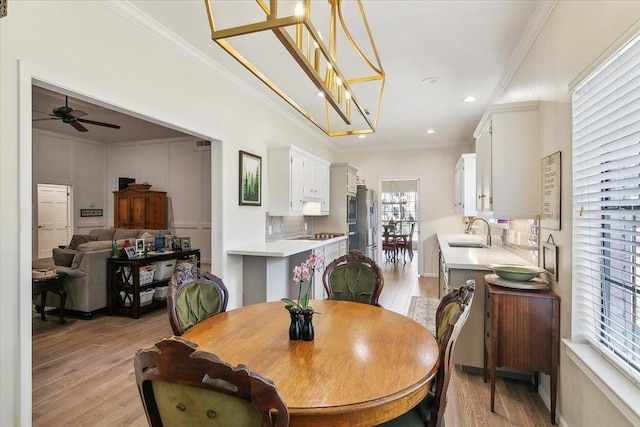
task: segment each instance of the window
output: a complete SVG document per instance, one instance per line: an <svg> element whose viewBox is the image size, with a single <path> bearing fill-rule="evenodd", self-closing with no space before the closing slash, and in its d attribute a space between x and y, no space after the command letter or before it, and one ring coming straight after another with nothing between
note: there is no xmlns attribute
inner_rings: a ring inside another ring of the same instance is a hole
<svg viewBox="0 0 640 427"><path fill-rule="evenodd" d="M573 96L573 199L575 216L573 224L574 255L573 261L574 325L591 345L611 360L638 384L640 379L640 105L640 35L626 45L575 89Z"/></svg>

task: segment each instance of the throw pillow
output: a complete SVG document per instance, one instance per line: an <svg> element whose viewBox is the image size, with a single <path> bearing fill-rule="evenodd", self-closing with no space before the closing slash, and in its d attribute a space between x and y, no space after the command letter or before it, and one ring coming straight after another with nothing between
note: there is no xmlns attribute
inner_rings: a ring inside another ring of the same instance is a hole
<svg viewBox="0 0 640 427"><path fill-rule="evenodd" d="M53 248L53 253L52 255L55 265L60 266L70 267L73 261L76 251L74 250L67 249Z"/></svg>
<svg viewBox="0 0 640 427"><path fill-rule="evenodd" d="M78 269L85 253L86 252L81 251L77 251L77 252L73 258L71 265L71 269Z"/></svg>
<svg viewBox="0 0 640 427"><path fill-rule="evenodd" d="M92 236L88 235L78 235L74 234L67 248L76 250L80 244L86 243L90 241L94 241L95 240Z"/></svg>
<svg viewBox="0 0 640 427"><path fill-rule="evenodd" d="M155 236L154 236L150 233L146 231L142 233L139 238L144 239L145 243L153 243L154 241Z"/></svg>
<svg viewBox="0 0 640 427"><path fill-rule="evenodd" d="M102 241L106 240L111 241L113 238L115 233L115 229L111 228L112 229L97 229L91 230L89 234L94 240L98 241Z"/></svg>
<svg viewBox="0 0 640 427"><path fill-rule="evenodd" d="M113 239L117 241L125 239L129 239L133 242L135 243L135 239L138 238L139 230L135 229L125 229L117 228Z"/></svg>

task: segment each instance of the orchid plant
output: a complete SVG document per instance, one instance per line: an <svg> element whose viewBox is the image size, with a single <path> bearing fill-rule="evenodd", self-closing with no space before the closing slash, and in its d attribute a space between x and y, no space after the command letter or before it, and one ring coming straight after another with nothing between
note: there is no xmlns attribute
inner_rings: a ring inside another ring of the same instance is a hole
<svg viewBox="0 0 640 427"><path fill-rule="evenodd" d="M293 272L293 283L298 285L298 297L297 301L287 298L280 299L285 303L285 308L290 309L294 307L302 311L308 309L309 295L313 285L314 273L316 270L320 270L324 267L325 259L325 254L319 255L313 252L312 252L307 260L298 266L294 267ZM303 283L305 280L309 283L303 296L302 293Z"/></svg>

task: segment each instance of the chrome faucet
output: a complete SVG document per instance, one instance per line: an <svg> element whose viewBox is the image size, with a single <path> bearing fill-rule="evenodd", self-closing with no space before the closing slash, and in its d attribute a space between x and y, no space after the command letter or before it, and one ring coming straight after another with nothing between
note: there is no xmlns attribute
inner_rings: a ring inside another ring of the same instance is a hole
<svg viewBox="0 0 640 427"><path fill-rule="evenodd" d="M469 222L465 231L466 234L470 234L471 230L474 228L473 225L475 221L479 220L485 222L487 230L487 238L486 242L487 246L491 246L491 228L489 223L486 219L479 217L473 217Z"/></svg>

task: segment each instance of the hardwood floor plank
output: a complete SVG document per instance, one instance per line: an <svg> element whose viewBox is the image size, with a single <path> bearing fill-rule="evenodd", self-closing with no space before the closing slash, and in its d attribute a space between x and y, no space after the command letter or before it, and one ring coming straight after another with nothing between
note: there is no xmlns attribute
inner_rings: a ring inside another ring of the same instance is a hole
<svg viewBox="0 0 640 427"><path fill-rule="evenodd" d="M165 308L142 315L138 320L122 316L108 316L98 313L91 322L65 315L68 321L66 325L57 324L55 314L42 321L39 317L33 318L33 406L32 410L33 426L147 426L147 421L137 389L133 372L133 356L137 349L150 347L161 338L172 334ZM466 427L549 426L549 412L538 395L528 390L525 384L516 382L506 383L499 377L496 398L496 413L491 413L489 407L489 385L483 382L481 375L456 370L449 386L449 401L445 417L447 427ZM412 261L405 264L380 263L386 282L379 301L386 308L406 315L411 296L437 297L438 293L438 278L418 277L416 255Z"/></svg>

